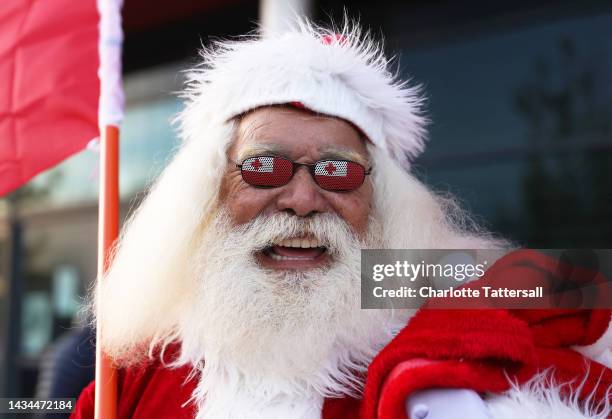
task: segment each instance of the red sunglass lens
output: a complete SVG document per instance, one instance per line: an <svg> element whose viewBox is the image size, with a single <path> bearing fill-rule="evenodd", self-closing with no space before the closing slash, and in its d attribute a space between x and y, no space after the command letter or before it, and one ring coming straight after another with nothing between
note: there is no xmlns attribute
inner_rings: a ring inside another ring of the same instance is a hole
<svg viewBox="0 0 612 419"><path fill-rule="evenodd" d="M334 191L349 191L359 188L363 183L365 176L365 169L360 164L348 161L336 160L318 161L315 167L315 180L323 189Z"/></svg>
<svg viewBox="0 0 612 419"><path fill-rule="evenodd" d="M292 162L286 159L278 157L266 157L255 157L249 158L243 161L241 171L244 181L254 186L263 187L276 187L284 185L288 183L292 176L293 168Z"/></svg>

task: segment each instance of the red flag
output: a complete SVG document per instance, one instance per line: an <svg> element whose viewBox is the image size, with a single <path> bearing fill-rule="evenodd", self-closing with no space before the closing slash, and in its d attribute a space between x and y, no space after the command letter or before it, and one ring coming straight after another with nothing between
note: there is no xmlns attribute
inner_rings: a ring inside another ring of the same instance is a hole
<svg viewBox="0 0 612 419"><path fill-rule="evenodd" d="M0 197L22 185L34 176L84 148L90 140L98 136L99 130L97 120L99 91L98 68L98 26L99 18L95 0L57 0L49 1L1 0L0 5Z"/></svg>

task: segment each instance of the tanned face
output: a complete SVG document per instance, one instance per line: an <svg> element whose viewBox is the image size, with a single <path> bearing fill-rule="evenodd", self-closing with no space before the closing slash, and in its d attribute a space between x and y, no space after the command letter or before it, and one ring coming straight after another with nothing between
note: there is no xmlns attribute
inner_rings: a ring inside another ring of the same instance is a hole
<svg viewBox="0 0 612 419"><path fill-rule="evenodd" d="M241 118L238 125L236 138L228 152L230 162L240 163L248 157L271 155L285 157L299 163L311 163L324 159L350 160L362 164L367 170L370 166L366 145L360 134L351 124L338 118L319 116L303 110L286 107L264 107L251 112ZM341 216L358 236L366 231L372 200L372 186L369 175L358 189L346 192L336 192L325 190L317 185L306 167L299 167L290 182L283 186L267 189L257 188L246 183L242 178L240 170L230 163L223 179L220 191L221 204L228 210L234 224L238 225L246 223L261 215L272 215L282 212L298 217L308 218L317 214L332 213ZM272 269L307 269L319 267L330 262L324 249L308 237L297 237L267 249L256 256L261 266Z"/></svg>

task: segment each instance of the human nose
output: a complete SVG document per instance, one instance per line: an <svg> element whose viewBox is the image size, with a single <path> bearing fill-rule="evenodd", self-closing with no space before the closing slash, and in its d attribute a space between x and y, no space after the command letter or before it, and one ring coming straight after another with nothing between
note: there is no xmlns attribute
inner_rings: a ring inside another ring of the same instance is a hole
<svg viewBox="0 0 612 419"><path fill-rule="evenodd" d="M277 199L277 210L303 217L307 217L319 213L327 212L330 206L322 193L322 189L316 184L307 167L301 166L296 168L296 172L290 182L282 188L282 190Z"/></svg>

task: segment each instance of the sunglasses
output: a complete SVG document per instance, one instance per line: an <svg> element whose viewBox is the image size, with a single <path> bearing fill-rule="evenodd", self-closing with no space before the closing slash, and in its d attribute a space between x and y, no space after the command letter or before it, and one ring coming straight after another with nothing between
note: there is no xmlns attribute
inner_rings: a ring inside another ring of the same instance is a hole
<svg viewBox="0 0 612 419"><path fill-rule="evenodd" d="M371 168L366 170L361 164L346 160L329 159L317 161L311 164L297 163L287 158L275 156L256 156L245 159L241 164L236 164L236 168L240 168L243 180L250 185L260 188L273 188L282 186L289 183L299 166L307 167L316 184L323 189L330 191L342 192L356 190L363 184L366 175L371 174Z"/></svg>

